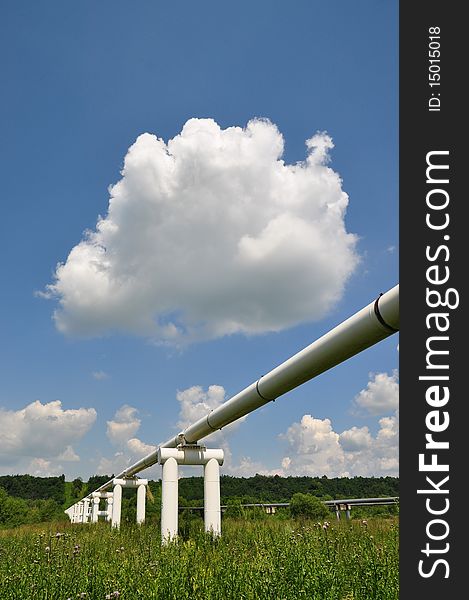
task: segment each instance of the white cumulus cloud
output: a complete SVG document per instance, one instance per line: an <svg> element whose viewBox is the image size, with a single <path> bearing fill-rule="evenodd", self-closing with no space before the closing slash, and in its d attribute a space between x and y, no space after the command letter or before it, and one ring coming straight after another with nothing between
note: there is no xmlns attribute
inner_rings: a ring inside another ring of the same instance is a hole
<svg viewBox="0 0 469 600"><path fill-rule="evenodd" d="M141 421L138 417L138 410L135 408L128 405L124 405L116 411L113 419L107 422L107 426L106 435L112 443L118 446L124 445L129 439L133 437L140 427Z"/></svg>
<svg viewBox="0 0 469 600"><path fill-rule="evenodd" d="M97 465L97 472L102 474L119 473L137 461L155 450L156 446L151 444L147 444L135 436L141 425L141 420L138 415L139 413L138 409L129 405L125 404L116 411L112 420L107 421L106 435L112 444L117 450L112 457L101 457ZM153 469L150 474L156 475L156 471ZM145 477L149 474L145 472Z"/></svg>
<svg viewBox="0 0 469 600"><path fill-rule="evenodd" d="M329 419L318 419L305 414L299 423L294 423L279 437L289 443L289 453L282 461L283 472L288 475L343 476L362 476L397 475L399 466L399 414L398 409L399 393L398 373L396 369L391 376L386 373L371 374L367 386L356 395L352 404L372 416L386 415L379 419L377 432L374 437L367 426L358 427L354 426L340 433L335 432Z"/></svg>
<svg viewBox="0 0 469 600"><path fill-rule="evenodd" d="M76 453L72 447L72 446L68 445L65 449L57 458L60 460L68 462L79 462L80 460L79 456Z"/></svg>
<svg viewBox="0 0 469 600"><path fill-rule="evenodd" d="M372 438L368 428L366 426L359 428L355 426L350 429L343 432L339 436L339 442L343 450L347 452L357 452L369 448L372 444Z"/></svg>
<svg viewBox="0 0 469 600"><path fill-rule="evenodd" d="M354 427L339 434L335 432L329 419L317 419L309 415L304 415L299 423L294 423L280 437L289 443L289 453L282 461L283 475L301 475L339 477L348 476L396 476L398 472L398 411L394 415L380 419L378 433L374 438L367 427Z"/></svg>
<svg viewBox="0 0 469 600"><path fill-rule="evenodd" d="M348 199L339 176L328 164L332 140L326 133L318 133L306 142L307 156L304 162L291 165L282 160L284 141L276 126L267 120L252 119L246 126L223 129L213 120L192 118L186 123L179 134L167 142L148 132L139 136L126 155L121 180L111 187L108 211L71 251L65 262L57 266L54 280L47 288L46 296L58 298L59 305L54 314L57 329L72 335L97 335L117 329L150 337L159 342L177 344L235 333L251 334L281 330L299 323L320 318L341 298L345 284L357 265L356 236L346 231L344 220Z"/></svg>
<svg viewBox="0 0 469 600"><path fill-rule="evenodd" d="M129 450L131 454L137 457L142 457L147 455L156 450L157 446L151 444L143 443L140 439L136 438L132 438L127 441L126 445Z"/></svg>
<svg viewBox="0 0 469 600"><path fill-rule="evenodd" d="M298 475L321 476L325 474L329 476L347 476L344 453L339 441L339 435L333 431L331 421L327 419L317 419L310 415L304 415L299 423L293 423L280 438L287 441L289 446L289 456L284 457L282 464L288 475Z"/></svg>
<svg viewBox="0 0 469 600"><path fill-rule="evenodd" d="M19 410L10 410L0 409L0 464L7 465L13 465L20 464L22 460L27 457L33 459L31 468L38 472L41 470L49 472L54 470L53 459L64 461L78 461L79 457L73 449L71 444L79 441L87 433L94 423L97 415L94 408L63 409L61 401L58 400L43 404L38 400Z"/></svg>
<svg viewBox="0 0 469 600"><path fill-rule="evenodd" d="M60 475L63 471L62 465L56 463L42 458L36 458L31 461L27 467L26 472L31 475L38 477L51 477Z"/></svg>
<svg viewBox="0 0 469 600"><path fill-rule="evenodd" d="M383 415L395 411L399 405L399 393L398 372L396 369L391 376L386 373L373 374L365 389L361 390L354 400L355 406L367 412L372 415Z"/></svg>
<svg viewBox="0 0 469 600"><path fill-rule="evenodd" d="M360 429L356 428L343 432L340 436L341 445L343 449L348 470L355 476L389 475L394 476L398 475L399 467L399 414L396 409L395 414L379 419L379 429L376 436L372 437L367 431L366 427ZM355 438L355 443L349 443Z"/></svg>

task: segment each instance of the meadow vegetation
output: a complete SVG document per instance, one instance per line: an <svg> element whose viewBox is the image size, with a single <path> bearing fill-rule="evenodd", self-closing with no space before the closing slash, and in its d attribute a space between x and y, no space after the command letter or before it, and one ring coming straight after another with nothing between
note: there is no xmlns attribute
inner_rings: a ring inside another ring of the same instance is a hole
<svg viewBox="0 0 469 600"><path fill-rule="evenodd" d="M179 541L161 548L158 524L153 522L140 527L125 524L118 530L112 530L107 523L77 525L61 522L31 525L0 531L0 596L2 600L24 599L47 600L87 599L98 600L218 600L398 600L398 517L359 519L350 521L291 519L288 515L260 518L223 517L223 537L214 539L203 533L203 523L200 517L187 514L181 517Z"/></svg>

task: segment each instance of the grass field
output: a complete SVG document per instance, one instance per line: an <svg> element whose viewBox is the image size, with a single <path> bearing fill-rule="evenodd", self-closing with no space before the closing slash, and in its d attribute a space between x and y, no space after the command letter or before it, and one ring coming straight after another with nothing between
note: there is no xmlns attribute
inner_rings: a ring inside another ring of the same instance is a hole
<svg viewBox="0 0 469 600"><path fill-rule="evenodd" d="M46 527L32 526L0 531L0 599L63 600L71 599L122 600L281 600L288 599L323 600L398 600L398 519L369 519L367 524L357 521L331 522L330 527L317 523L270 519L253 521L224 519L222 538L214 541L199 530L202 521L191 523L191 537L161 548L159 529L152 525L111 530L108 524L87 525L51 524Z"/></svg>

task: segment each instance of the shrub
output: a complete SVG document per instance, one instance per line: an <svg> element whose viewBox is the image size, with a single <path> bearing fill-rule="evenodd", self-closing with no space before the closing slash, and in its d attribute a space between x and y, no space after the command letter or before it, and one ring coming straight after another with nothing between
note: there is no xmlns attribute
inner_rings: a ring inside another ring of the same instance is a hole
<svg viewBox="0 0 469 600"><path fill-rule="evenodd" d="M290 503L290 509L291 515L295 518L306 518L318 520L326 518L330 513L329 509L316 497L310 494L297 493L292 496Z"/></svg>

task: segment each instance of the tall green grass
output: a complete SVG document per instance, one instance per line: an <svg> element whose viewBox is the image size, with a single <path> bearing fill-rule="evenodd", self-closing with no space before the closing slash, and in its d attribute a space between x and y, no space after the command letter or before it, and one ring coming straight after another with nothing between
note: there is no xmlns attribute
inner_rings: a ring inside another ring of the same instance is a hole
<svg viewBox="0 0 469 600"><path fill-rule="evenodd" d="M285 600L289 599L322 600L398 600L398 528L396 520L369 520L368 525L359 521L333 523L329 526L308 522L302 523L271 519L258 522L224 519L222 538L213 540L201 531L201 522L191 522L191 536L161 548L159 530L153 525L138 527L124 527L119 531L111 530L108 524L84 525L52 525L48 528L33 526L0 532L0 600L33 599L74 600L80 598L102 600L118 598L122 600Z"/></svg>

